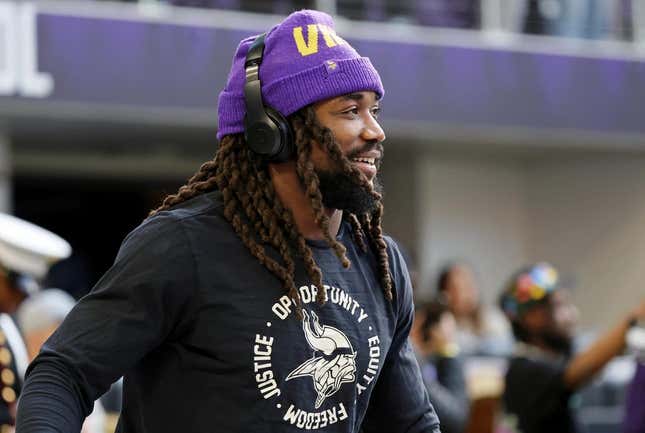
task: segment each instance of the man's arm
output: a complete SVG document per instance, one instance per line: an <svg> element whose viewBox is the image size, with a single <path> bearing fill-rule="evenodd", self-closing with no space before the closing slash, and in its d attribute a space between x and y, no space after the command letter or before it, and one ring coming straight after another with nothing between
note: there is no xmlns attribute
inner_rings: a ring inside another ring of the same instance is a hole
<svg viewBox="0 0 645 433"><path fill-rule="evenodd" d="M630 328L632 321L645 319L645 301L642 301L639 307L631 312L616 325L598 338L591 346L574 357L567 366L565 370L563 379L567 387L572 390L576 390L589 381L594 376L613 358L618 355L625 348L626 335Z"/></svg>
<svg viewBox="0 0 645 433"><path fill-rule="evenodd" d="M84 418L90 413L94 401L116 380L146 354L181 332L189 323L195 297L195 267L190 250L190 245L179 221L172 220L167 216L161 216L145 223L126 239L113 266L100 280L90 294L77 304L60 327L44 345L39 355L29 367L18 410L17 429L18 433L79 432Z"/></svg>
<svg viewBox="0 0 645 433"><path fill-rule="evenodd" d="M81 388L75 385L74 373L54 359L50 361L44 361L31 370L25 383L25 387L21 397L17 422L17 432L24 432L53 433L80 432L84 418L90 413L87 406L88 399L82 396Z"/></svg>

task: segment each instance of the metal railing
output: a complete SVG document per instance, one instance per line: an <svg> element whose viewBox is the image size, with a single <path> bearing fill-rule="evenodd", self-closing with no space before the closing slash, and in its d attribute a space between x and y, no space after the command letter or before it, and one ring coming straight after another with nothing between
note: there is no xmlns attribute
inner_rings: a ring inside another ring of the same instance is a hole
<svg viewBox="0 0 645 433"><path fill-rule="evenodd" d="M585 39L645 42L645 0L122 0L130 2L166 4L171 5L285 15L295 10L306 8L312 8L352 20L372 22L393 22L424 26L480 30L492 35L523 33Z"/></svg>

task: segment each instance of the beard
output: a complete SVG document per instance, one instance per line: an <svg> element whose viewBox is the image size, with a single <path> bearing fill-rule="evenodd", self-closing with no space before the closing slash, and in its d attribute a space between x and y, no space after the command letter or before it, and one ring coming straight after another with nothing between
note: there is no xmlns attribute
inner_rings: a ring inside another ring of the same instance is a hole
<svg viewBox="0 0 645 433"><path fill-rule="evenodd" d="M360 184L356 178L339 170L324 170L316 169L319 180L319 186L322 197L323 204L326 208L342 210L357 215L369 213L377 209L379 202L368 189ZM375 192L382 193L382 185L376 176L373 180L373 189Z"/></svg>

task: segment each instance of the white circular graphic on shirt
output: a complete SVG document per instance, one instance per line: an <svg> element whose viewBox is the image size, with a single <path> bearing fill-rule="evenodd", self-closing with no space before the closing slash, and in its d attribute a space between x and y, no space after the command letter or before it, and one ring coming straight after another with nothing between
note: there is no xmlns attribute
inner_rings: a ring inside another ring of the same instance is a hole
<svg viewBox="0 0 645 433"><path fill-rule="evenodd" d="M325 285L330 308L339 308L352 317L368 337L356 347L344 331L321 321L315 312L307 308L307 304L316 303L317 286L300 286L299 291L303 307L302 336L311 350L304 353L302 361L292 366L280 366L287 376L279 378L274 372L273 357L274 345L280 337L273 322L268 320L264 329L255 336L253 347L253 370L260 397L273 401L273 407L280 411L279 416L286 423L299 429L310 430L322 429L346 420L348 416L348 404L355 404L357 400L348 401L334 400L334 395L345 386L356 386L355 395L360 396L370 385L377 375L381 362L380 340L368 314L347 292L339 288ZM311 396L311 407L304 408L286 398L281 389L294 381L311 380L316 394ZM295 313L295 302L284 294L271 307L273 320L285 320ZM361 370L357 358L358 351L368 354L369 359Z"/></svg>

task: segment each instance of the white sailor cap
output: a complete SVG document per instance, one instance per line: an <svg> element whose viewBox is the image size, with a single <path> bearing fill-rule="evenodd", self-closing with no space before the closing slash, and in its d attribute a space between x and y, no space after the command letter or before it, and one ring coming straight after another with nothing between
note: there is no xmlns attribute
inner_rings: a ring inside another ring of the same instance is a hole
<svg viewBox="0 0 645 433"><path fill-rule="evenodd" d="M69 257L72 251L70 244L59 236L47 230L36 225L7 214L0 213L0 266L11 272L38 280L43 279L52 265L62 259Z"/></svg>

